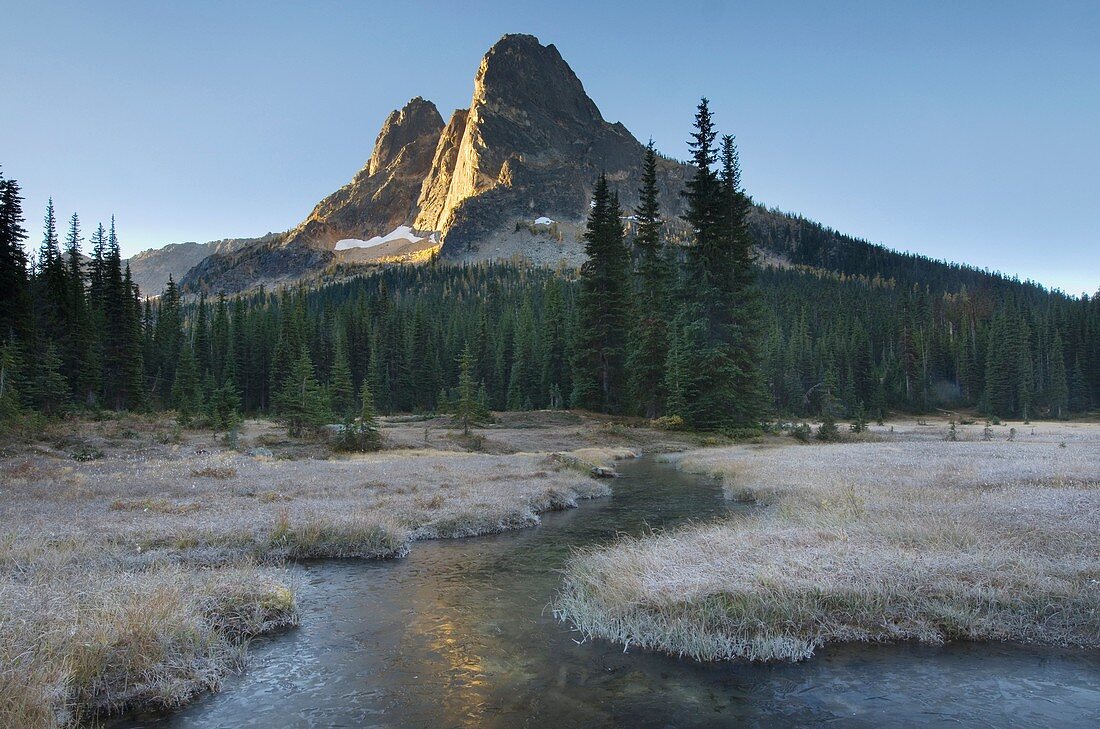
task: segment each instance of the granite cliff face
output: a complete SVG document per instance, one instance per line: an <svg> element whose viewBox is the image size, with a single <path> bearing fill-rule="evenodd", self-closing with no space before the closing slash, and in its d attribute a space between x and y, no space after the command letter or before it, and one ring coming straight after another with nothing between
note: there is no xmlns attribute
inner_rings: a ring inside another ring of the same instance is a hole
<svg viewBox="0 0 1100 729"><path fill-rule="evenodd" d="M436 245L445 257L472 260L525 256L541 263L583 261L582 233L594 180L605 170L628 211L636 202L644 149L622 124L607 122L556 48L528 35L506 35L487 52L477 71L469 109L456 110L446 124L433 104L418 96L386 119L367 164L349 183L320 202L303 222L286 234L204 258L183 279L188 290L235 291L263 283L292 280L337 263L370 262L374 247L367 242L407 226L409 244L419 254ZM685 165L661 158L658 172L666 217L673 218L683 209L679 192L689 173ZM540 217L554 222L535 225Z"/></svg>

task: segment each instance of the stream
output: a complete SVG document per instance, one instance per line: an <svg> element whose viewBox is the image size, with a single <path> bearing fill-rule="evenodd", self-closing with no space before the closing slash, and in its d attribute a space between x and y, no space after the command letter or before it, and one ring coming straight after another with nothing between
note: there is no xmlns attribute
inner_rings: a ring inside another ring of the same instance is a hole
<svg viewBox="0 0 1100 729"><path fill-rule="evenodd" d="M409 558L392 561L321 561L294 566L301 579L302 627L254 642L248 671L225 681L221 692L204 697L175 714L128 718L117 727L197 728L248 727L583 727L818 726L831 723L847 727L918 726L1100 726L1100 655L1096 652L988 644L838 646L824 649L807 662L791 664L698 663L587 640L555 620L548 605L560 583L560 569L574 547L608 542L620 533L635 534L713 518L740 507L725 502L716 481L686 474L649 457L622 463L612 498L583 502L578 509L545 515L538 528L467 539L415 543Z"/></svg>

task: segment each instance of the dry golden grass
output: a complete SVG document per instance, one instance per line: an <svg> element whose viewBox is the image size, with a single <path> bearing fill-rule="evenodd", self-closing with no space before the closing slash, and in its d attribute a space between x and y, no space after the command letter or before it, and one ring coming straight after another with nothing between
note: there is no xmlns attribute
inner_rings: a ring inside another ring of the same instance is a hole
<svg viewBox="0 0 1100 729"><path fill-rule="evenodd" d="M206 433L180 432L146 417L98 423L72 422L70 433L52 429L46 441L24 445L0 463L0 727L55 727L136 707L174 707L215 686L226 673L240 668L249 637L297 621L293 590L279 566L285 559L324 557L398 558L418 539L469 536L538 524L540 512L574 506L578 499L606 495L609 487L540 452L497 455L428 449L393 451L328 459L313 458L324 449L318 444L285 443L271 424L250 420L242 437L278 448L277 457L250 457L223 447ZM568 455L572 462L608 466L619 450ZM555 428L546 439L550 446L591 444L587 437L575 437ZM540 425L536 422L516 438L526 443L536 443ZM101 458L75 461L70 454L79 448L103 453Z"/></svg>
<svg viewBox="0 0 1100 729"><path fill-rule="evenodd" d="M725 448L692 452L681 459L683 469L721 477L728 498L756 501L763 507L757 514L640 539L625 539L609 547L581 552L569 564L556 612L588 635L700 659L802 660L829 642L912 640L934 643L958 639L1015 641L1100 647L1100 426L1028 441L951 443L929 439L835 445Z"/></svg>

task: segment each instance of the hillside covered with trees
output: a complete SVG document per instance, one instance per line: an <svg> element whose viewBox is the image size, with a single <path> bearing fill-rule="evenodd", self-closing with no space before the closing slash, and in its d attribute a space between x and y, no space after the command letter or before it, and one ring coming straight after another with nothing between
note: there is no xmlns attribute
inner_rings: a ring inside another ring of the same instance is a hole
<svg viewBox="0 0 1100 729"><path fill-rule="evenodd" d="M31 413L53 415L77 409L175 410L183 422L202 419L228 427L239 414L285 412L288 388L307 395L313 424L357 413L365 395L383 412L452 411L472 384L481 410L577 407L618 414L676 418L697 429L752 427L772 418L833 417L973 408L989 416L1062 418L1100 406L1100 297L1074 297L990 273L871 245L801 219L762 212L743 192L732 136L719 139L705 101L699 107L692 145L694 174L685 192L691 241L673 246L657 202L654 149L649 148L638 208L624 212L606 178L599 180L585 238L588 261L578 272L505 262L458 265L441 261L373 269L340 282L185 301L173 281L155 298L138 291L122 261L114 221L84 237L78 215L72 215L62 241L52 203L46 211L41 245L33 257L23 248L28 238L17 180L0 179L0 415L9 422ZM785 259L783 266L755 265L753 247Z"/></svg>

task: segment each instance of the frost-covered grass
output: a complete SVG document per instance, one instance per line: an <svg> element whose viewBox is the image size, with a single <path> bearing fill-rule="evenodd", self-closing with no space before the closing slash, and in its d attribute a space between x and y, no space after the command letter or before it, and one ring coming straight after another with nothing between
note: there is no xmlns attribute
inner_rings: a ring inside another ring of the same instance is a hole
<svg viewBox="0 0 1100 729"><path fill-rule="evenodd" d="M830 642L916 640L934 644L956 639L997 640L1100 647L1100 426L1022 427L1017 440L949 442L899 430L881 442L832 445L719 448L688 453L680 462L683 469L722 478L727 498L757 502L761 508L752 515L638 539L624 539L607 548L583 551L570 562L556 606L558 613L588 635L698 659L800 660Z"/></svg>
<svg viewBox="0 0 1100 729"><path fill-rule="evenodd" d="M610 488L569 464L575 462L604 466L627 452L620 448L570 452L564 460L544 453L491 454L408 449L328 459L253 457L218 444L208 434L181 432L160 420L135 418L120 422L80 423L52 430L38 442L12 448L0 462L0 727L48 727L69 725L81 719L141 707L174 707L215 686L225 674L240 667L249 637L298 621L293 588L280 566L285 559L325 557L385 558L402 556L419 539L471 536L538 524L540 512L574 506L578 499L607 495ZM280 456L322 453L315 446L280 443L276 427L251 421L242 435L254 444L269 444ZM77 460L72 453L100 453L93 460ZM561 445L563 434L554 430L551 445ZM536 428L518 440L537 439ZM590 439L564 439L580 447Z"/></svg>
<svg viewBox="0 0 1100 729"><path fill-rule="evenodd" d="M168 565L140 571L82 571L57 567L49 559L46 566L32 565L29 572L0 577L0 726L35 727L61 726L133 706L177 706L201 691L215 689L226 672L242 665L247 638L298 622L294 597L277 571L246 566L204 571Z"/></svg>

